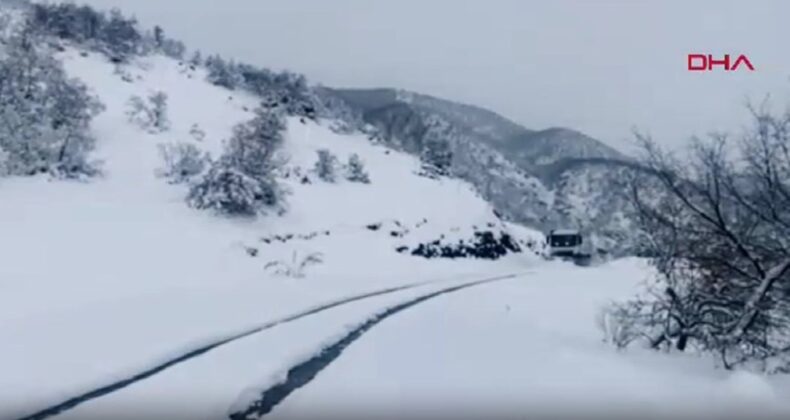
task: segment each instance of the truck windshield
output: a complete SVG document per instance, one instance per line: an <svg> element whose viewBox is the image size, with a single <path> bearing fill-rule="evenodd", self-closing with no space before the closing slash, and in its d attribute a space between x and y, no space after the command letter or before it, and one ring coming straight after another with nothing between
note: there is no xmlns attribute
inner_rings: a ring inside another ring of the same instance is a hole
<svg viewBox="0 0 790 420"><path fill-rule="evenodd" d="M581 244L582 240L580 235L552 235L549 239L549 244L553 247L568 247L577 246Z"/></svg>

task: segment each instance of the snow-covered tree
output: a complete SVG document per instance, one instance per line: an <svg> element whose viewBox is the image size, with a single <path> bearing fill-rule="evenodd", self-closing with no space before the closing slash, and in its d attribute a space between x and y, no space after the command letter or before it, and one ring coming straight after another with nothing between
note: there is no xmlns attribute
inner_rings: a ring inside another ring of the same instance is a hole
<svg viewBox="0 0 790 420"><path fill-rule="evenodd" d="M170 127L170 122L168 118L167 97L166 93L160 91L150 94L147 100L135 95L131 97L127 103L127 114L129 121L148 131L153 134L167 131Z"/></svg>
<svg viewBox="0 0 790 420"><path fill-rule="evenodd" d="M233 90L240 86L243 82L243 78L236 64L232 61L227 61L218 55L213 55L206 58L205 63L208 73L207 78L210 83Z"/></svg>
<svg viewBox="0 0 790 420"><path fill-rule="evenodd" d="M319 149L317 152L318 157L314 169L316 176L322 180L328 182L335 182L337 178L337 158L327 149Z"/></svg>
<svg viewBox="0 0 790 420"><path fill-rule="evenodd" d="M284 190L275 179L276 171L282 164L276 154L284 140L285 121L278 110L262 107L256 110L256 116L251 120L236 126L223 154L211 167L202 180L192 187L187 202L195 208L212 210L229 215L252 216L262 213L269 209L284 209Z"/></svg>
<svg viewBox="0 0 790 420"><path fill-rule="evenodd" d="M189 60L189 63L194 66L199 66L203 65L203 58L202 53L198 50L196 50L191 56Z"/></svg>
<svg viewBox="0 0 790 420"><path fill-rule="evenodd" d="M148 48L146 49L160 52L169 57L179 60L183 59L186 51L186 47L183 42L167 37L163 28L157 25L151 32L147 32L144 41Z"/></svg>
<svg viewBox="0 0 790 420"><path fill-rule="evenodd" d="M113 9L110 13L110 15L100 34L100 39L103 43L104 50L113 60L125 62L131 57L138 53L142 38L137 28L137 21L133 18L127 18L117 9Z"/></svg>
<svg viewBox="0 0 790 420"><path fill-rule="evenodd" d="M158 171L158 175L167 179L172 183L182 183L190 181L192 178L203 173L207 165L211 160L208 154L200 151L197 147L189 143L178 143L174 144L160 144L159 147L160 154L165 164L164 168Z"/></svg>
<svg viewBox="0 0 790 420"><path fill-rule="evenodd" d="M354 153L349 158L346 168L347 173L346 175L346 179L352 182L365 183L370 183L370 179L369 175L365 169L364 164L358 154Z"/></svg>
<svg viewBox="0 0 790 420"><path fill-rule="evenodd" d="M203 210L211 210L222 214L238 216L256 216L263 207L261 198L266 195L265 189L257 179L245 173L238 168L228 159L224 157L212 165L208 172L199 183L192 187L187 201L192 207Z"/></svg>
<svg viewBox="0 0 790 420"><path fill-rule="evenodd" d="M78 6L72 3L44 3L36 2L31 5L32 11L31 16L33 26L39 31L64 39L73 40L79 42L89 42L94 41L94 46L99 39L101 32L107 23L106 16L88 6Z"/></svg>
<svg viewBox="0 0 790 420"><path fill-rule="evenodd" d="M149 98L151 105L151 128L157 132L162 132L167 131L170 127L170 122L168 116L168 98L167 94L161 91L159 91L152 94Z"/></svg>
<svg viewBox="0 0 790 420"><path fill-rule="evenodd" d="M126 103L127 108L126 113L129 121L142 128L148 129L150 122L150 110L148 109L148 105L144 99L136 95L132 95Z"/></svg>
<svg viewBox="0 0 790 420"><path fill-rule="evenodd" d="M270 70L246 64L237 64L236 71L241 77L241 86L252 93L276 103L290 115L295 115L312 119L316 117L319 100L308 84L306 79L303 75L286 71L277 73Z"/></svg>
<svg viewBox="0 0 790 420"><path fill-rule="evenodd" d="M46 49L29 24L23 25L4 44L4 55L0 60L0 146L7 155L6 172L12 175L31 175L39 173L48 173L61 177L76 177L95 174L97 170L95 163L88 162L87 156L94 146L94 140L89 131L90 121L103 107L82 83L68 78L60 63Z"/></svg>
<svg viewBox="0 0 790 420"><path fill-rule="evenodd" d="M651 256L656 272L656 286L651 295L615 306L610 312L611 325L618 326L612 340L621 346L643 338L652 348L684 351L691 348L716 354L726 368L746 364L779 372L790 372L790 199L790 116L778 117L756 110L754 127L741 140L739 153L734 154L725 136L715 135L708 141L696 139L684 161L662 150L652 140L642 138L644 157L641 161L644 170L634 174L629 187L638 214L645 255Z"/></svg>
<svg viewBox="0 0 790 420"><path fill-rule="evenodd" d="M449 141L445 138L436 136L424 139L423 148L421 156L423 164L423 170L431 176L450 176L453 156Z"/></svg>

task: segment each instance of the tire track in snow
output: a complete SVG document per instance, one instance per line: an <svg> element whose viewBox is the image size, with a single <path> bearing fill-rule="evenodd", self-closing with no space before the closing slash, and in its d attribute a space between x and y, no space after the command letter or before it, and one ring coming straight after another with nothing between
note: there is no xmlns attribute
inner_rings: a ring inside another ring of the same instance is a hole
<svg viewBox="0 0 790 420"><path fill-rule="evenodd" d="M341 299L327 303L269 322L248 330L215 341L169 359L166 361L120 380L83 393L56 404L40 410L32 414L21 417L16 420L43 420L61 414L87 402L103 397L160 373L168 369L202 355L217 348L258 333L285 324L341 306L375 297L407 290L440 282L446 282L451 280L439 280L437 281L419 282L370 292ZM512 275L502 276L502 279L519 276L517 273Z"/></svg>
<svg viewBox="0 0 790 420"><path fill-rule="evenodd" d="M437 297L481 285L515 278L522 275L514 274L470 282L429 293L389 308L369 319L351 331L339 340L325 348L311 358L289 369L285 380L263 391L260 398L251 404L243 411L233 413L228 417L232 420L247 420L258 419L269 413L295 391L311 382L318 374L340 356L346 348L375 326L387 318L419 304Z"/></svg>

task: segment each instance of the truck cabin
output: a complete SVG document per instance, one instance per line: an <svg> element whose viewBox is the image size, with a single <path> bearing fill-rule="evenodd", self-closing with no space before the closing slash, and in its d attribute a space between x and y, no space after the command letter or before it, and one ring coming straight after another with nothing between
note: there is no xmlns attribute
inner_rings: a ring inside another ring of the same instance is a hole
<svg viewBox="0 0 790 420"><path fill-rule="evenodd" d="M580 248L583 243L583 238L579 231L573 230L552 230L547 236L547 242L552 256L569 257L573 257L580 253Z"/></svg>

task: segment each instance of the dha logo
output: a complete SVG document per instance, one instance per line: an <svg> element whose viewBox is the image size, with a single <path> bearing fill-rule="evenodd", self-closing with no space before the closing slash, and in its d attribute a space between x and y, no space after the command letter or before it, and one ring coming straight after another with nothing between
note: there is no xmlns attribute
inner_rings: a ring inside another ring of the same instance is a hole
<svg viewBox="0 0 790 420"><path fill-rule="evenodd" d="M688 54L688 71L713 71L715 66L719 66L726 71L736 71L742 66L750 71L755 71L754 67L746 55L741 54L732 62L730 54L725 54L723 59L717 60L712 55L696 54Z"/></svg>

